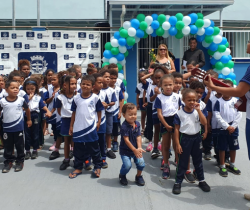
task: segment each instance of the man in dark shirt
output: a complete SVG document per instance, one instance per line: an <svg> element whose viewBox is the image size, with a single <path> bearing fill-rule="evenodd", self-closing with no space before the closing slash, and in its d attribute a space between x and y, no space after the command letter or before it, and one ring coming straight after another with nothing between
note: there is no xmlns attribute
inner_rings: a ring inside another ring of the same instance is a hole
<svg viewBox="0 0 250 210"><path fill-rule="evenodd" d="M199 49L197 49L197 42L196 38L193 37L189 39L189 43L190 49L188 49L188 50L184 52L183 60L188 61L195 61L195 63L199 65L199 68L202 68L205 64L205 59L203 51ZM184 67L182 62L182 69L185 69L185 65Z"/></svg>

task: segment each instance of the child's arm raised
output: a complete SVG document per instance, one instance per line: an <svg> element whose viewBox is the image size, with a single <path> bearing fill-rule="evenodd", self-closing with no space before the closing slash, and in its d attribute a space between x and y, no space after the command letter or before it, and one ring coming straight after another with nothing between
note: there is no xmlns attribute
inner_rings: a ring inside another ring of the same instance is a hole
<svg viewBox="0 0 250 210"><path fill-rule="evenodd" d="M146 76L141 77L141 80L146 80L146 79L151 77L154 73L154 71L151 72L151 73L144 75Z"/></svg>
<svg viewBox="0 0 250 210"><path fill-rule="evenodd" d="M154 91L154 95L152 90L151 89L150 100L152 103L156 98L158 94L160 94L159 88L157 87L155 87Z"/></svg>

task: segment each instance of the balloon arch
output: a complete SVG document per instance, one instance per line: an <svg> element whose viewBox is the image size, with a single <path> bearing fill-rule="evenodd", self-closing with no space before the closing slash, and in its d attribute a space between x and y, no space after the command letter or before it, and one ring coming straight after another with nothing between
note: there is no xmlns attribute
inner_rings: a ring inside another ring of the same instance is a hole
<svg viewBox="0 0 250 210"><path fill-rule="evenodd" d="M119 31L115 32L113 37L111 37L111 41L106 43L102 61L103 61L102 67L113 63L118 65L119 72L118 77L123 80L125 86L128 84L124 77L123 67L126 63L126 58L129 54L128 50L132 48L134 44L139 42L141 38L147 38L149 34L153 37L160 36L166 38L170 36L174 36L179 39L189 35L196 35L197 42L202 42L202 46L208 50L208 54L211 56L210 61L215 71L219 74L219 78L227 79L232 81L236 85L237 83L235 79L237 77L234 73L234 63L230 54L229 44L227 38L223 37L223 31L216 27L213 21L208 19L204 19L202 13L192 13L184 17L182 13L178 13L174 16L171 16L162 14L158 15L153 13L150 17L143 14L138 14L136 19L133 19L129 21L125 21ZM129 96L126 94L125 100Z"/></svg>

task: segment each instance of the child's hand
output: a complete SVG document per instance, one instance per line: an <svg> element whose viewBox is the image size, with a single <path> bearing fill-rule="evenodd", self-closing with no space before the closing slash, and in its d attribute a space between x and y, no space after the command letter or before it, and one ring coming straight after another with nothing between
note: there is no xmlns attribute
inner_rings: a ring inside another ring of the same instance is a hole
<svg viewBox="0 0 250 210"><path fill-rule="evenodd" d="M177 146L176 144L176 151L178 154L182 154L183 151L181 146L180 145L179 143Z"/></svg>
<svg viewBox="0 0 250 210"><path fill-rule="evenodd" d="M27 126L30 127L32 126L32 121L30 120L27 121Z"/></svg>
<svg viewBox="0 0 250 210"><path fill-rule="evenodd" d="M142 158L142 153L140 149L135 149L134 151L134 155L138 158Z"/></svg>
<svg viewBox="0 0 250 210"><path fill-rule="evenodd" d="M106 110L108 107L108 106L106 102L102 102L102 104Z"/></svg>
<svg viewBox="0 0 250 210"><path fill-rule="evenodd" d="M56 97L55 96L55 93L57 92L53 92L52 94L52 98Z"/></svg>
<svg viewBox="0 0 250 210"><path fill-rule="evenodd" d="M148 104L149 103L144 103L143 105L144 109Z"/></svg>
<svg viewBox="0 0 250 210"><path fill-rule="evenodd" d="M141 148L138 148L138 149L141 153L146 152L146 151Z"/></svg>
<svg viewBox="0 0 250 210"><path fill-rule="evenodd" d="M199 110L200 110L200 104L196 102L194 106L194 109Z"/></svg>
<svg viewBox="0 0 250 210"><path fill-rule="evenodd" d="M30 93L29 96L29 100L31 100L33 98L34 94L35 93Z"/></svg>
<svg viewBox="0 0 250 210"><path fill-rule="evenodd" d="M97 131L99 131L100 126L101 122L98 122L96 126L97 127Z"/></svg>
<svg viewBox="0 0 250 210"><path fill-rule="evenodd" d="M70 126L69 133L70 136L74 135L73 134L73 127Z"/></svg>
<svg viewBox="0 0 250 210"><path fill-rule="evenodd" d="M44 115L49 118L52 116L52 113L49 111Z"/></svg>
<svg viewBox="0 0 250 210"><path fill-rule="evenodd" d="M202 135L202 140L205 140L207 137L207 132L204 132Z"/></svg>
<svg viewBox="0 0 250 210"><path fill-rule="evenodd" d="M230 126L226 129L228 130L230 135L235 131L235 128L231 126Z"/></svg>
<svg viewBox="0 0 250 210"><path fill-rule="evenodd" d="M118 115L118 119L122 118L121 117L121 113L119 111Z"/></svg>
<svg viewBox="0 0 250 210"><path fill-rule="evenodd" d="M171 126L167 126L166 128L168 132L172 132L173 131L173 127Z"/></svg>
<svg viewBox="0 0 250 210"><path fill-rule="evenodd" d="M137 106L137 110L140 110L140 107L138 103Z"/></svg>
<svg viewBox="0 0 250 210"><path fill-rule="evenodd" d="M162 92L160 92L158 87L155 87L154 90L155 94L160 94Z"/></svg>

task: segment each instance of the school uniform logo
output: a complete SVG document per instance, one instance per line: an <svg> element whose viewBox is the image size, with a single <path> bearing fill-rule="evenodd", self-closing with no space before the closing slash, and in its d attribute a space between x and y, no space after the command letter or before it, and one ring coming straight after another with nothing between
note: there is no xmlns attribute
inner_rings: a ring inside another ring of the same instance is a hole
<svg viewBox="0 0 250 210"><path fill-rule="evenodd" d="M6 140L7 140L8 136L7 133L4 133L3 135L3 139Z"/></svg>
<svg viewBox="0 0 250 210"><path fill-rule="evenodd" d="M95 102L91 101L88 106L88 107L93 108L94 108L94 103Z"/></svg>
<svg viewBox="0 0 250 210"><path fill-rule="evenodd" d="M176 96L173 96L172 98L172 102L177 102L177 100Z"/></svg>
<svg viewBox="0 0 250 210"><path fill-rule="evenodd" d="M79 58L82 59L86 59L86 53L79 53Z"/></svg>
<svg viewBox="0 0 250 210"><path fill-rule="evenodd" d="M86 33L84 32L78 32L78 38L81 39L85 39L86 37Z"/></svg>
<svg viewBox="0 0 250 210"><path fill-rule="evenodd" d="M42 39L43 38L43 34L42 33L38 33L37 36L38 39Z"/></svg>
<svg viewBox="0 0 250 210"><path fill-rule="evenodd" d="M237 146L238 144L238 139L234 139L234 146Z"/></svg>
<svg viewBox="0 0 250 210"><path fill-rule="evenodd" d="M234 108L234 103L233 100L229 106L230 108Z"/></svg>
<svg viewBox="0 0 250 210"><path fill-rule="evenodd" d="M94 59L94 55L93 54L89 54L89 59Z"/></svg>
<svg viewBox="0 0 250 210"><path fill-rule="evenodd" d="M1 53L1 59L9 59L9 53Z"/></svg>

